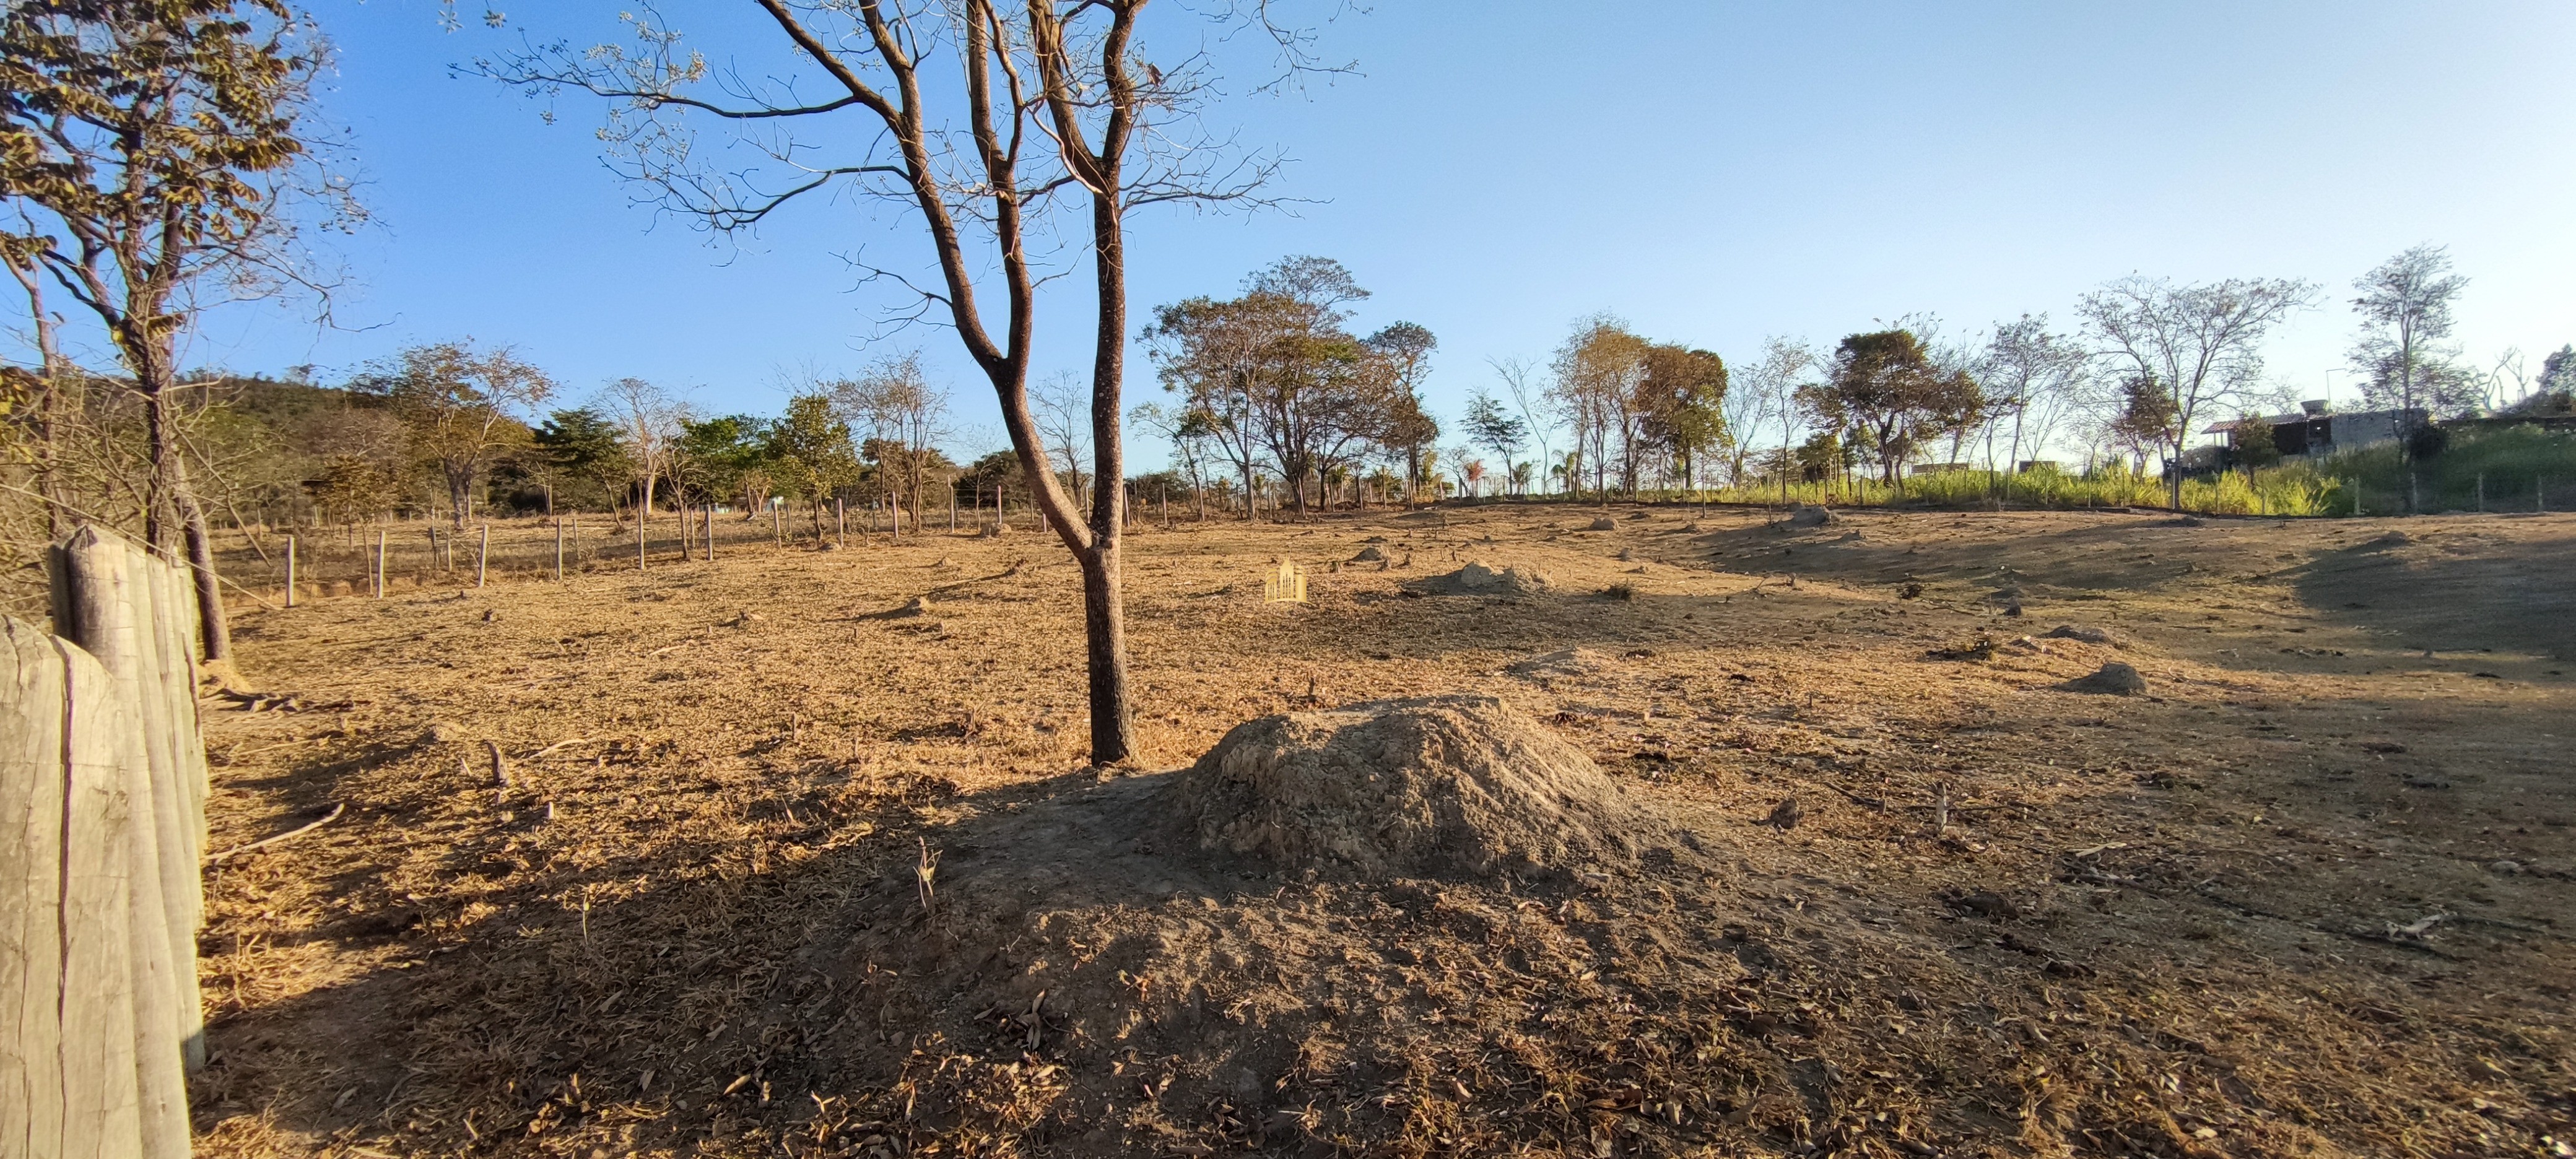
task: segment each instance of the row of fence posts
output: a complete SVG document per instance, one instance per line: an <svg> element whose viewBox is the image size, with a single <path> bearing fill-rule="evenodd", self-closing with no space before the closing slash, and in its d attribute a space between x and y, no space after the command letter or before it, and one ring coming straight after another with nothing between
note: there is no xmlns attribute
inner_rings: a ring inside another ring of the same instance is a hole
<svg viewBox="0 0 2576 1159"><path fill-rule="evenodd" d="M695 518L685 512L681 515L682 555L713 561L716 542L715 506L695 505ZM390 583L391 533L380 527L367 551L367 591L372 598L383 598ZM288 608L297 605L301 565L300 536L285 536L284 567L284 603ZM474 568L476 588L488 587L492 528L488 522L478 526ZM566 518L554 517L553 579L560 581L565 578L568 549ZM435 527L427 530L434 564L453 572L453 535L443 538ZM848 515L844 500L833 499L834 547L847 547ZM1141 522L1141 497L1131 488L1123 510L1128 526ZM648 565L647 523L638 520L636 560L640 570ZM772 506L774 543L788 543L784 506ZM993 496L994 524L1007 528L1009 518L1005 495L997 490ZM1166 529L1173 525L1167 489L1157 496L1157 516ZM890 528L900 529L904 510L899 500L889 499L886 509ZM957 531L960 512L952 490L947 518L948 531ZM980 524L982 507L980 491L976 510ZM1046 530L1042 511L1038 516L1040 530Z"/></svg>
<svg viewBox="0 0 2576 1159"><path fill-rule="evenodd" d="M2536 475L2532 479L2533 513L2546 513L2546 476ZM2475 491L2474 510L2479 513L2486 513L2488 494L2486 473L2480 472L2475 477ZM2360 516L2365 513L2358 479L2344 479L2343 483L2351 495L2351 515ZM2407 482L2408 488L2407 498L2409 510L2421 512L2422 504L2418 477L2410 472Z"/></svg>
<svg viewBox="0 0 2576 1159"><path fill-rule="evenodd" d="M53 631L10 617L0 619L12 666L0 732L0 1156L180 1159L190 1153L185 1073L204 1064L205 1048L196 966L208 779L195 697L199 612L188 569L107 531L85 526L48 550Z"/></svg>

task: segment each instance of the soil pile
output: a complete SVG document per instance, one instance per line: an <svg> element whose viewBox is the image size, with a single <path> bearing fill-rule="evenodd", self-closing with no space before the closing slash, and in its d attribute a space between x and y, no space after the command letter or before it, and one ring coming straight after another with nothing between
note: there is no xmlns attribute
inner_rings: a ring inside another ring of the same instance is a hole
<svg viewBox="0 0 2576 1159"><path fill-rule="evenodd" d="M2094 673L2059 684L2057 688L2070 692L2117 695L2138 695L2146 692L2148 686L2136 668L2126 663L2113 662L2105 664Z"/></svg>
<svg viewBox="0 0 2576 1159"><path fill-rule="evenodd" d="M1825 526L1839 522L1839 517L1823 506L1802 506L1789 515L1786 521L1791 528L1809 528Z"/></svg>
<svg viewBox="0 0 2576 1159"><path fill-rule="evenodd" d="M1407 585L1410 590L1437 595L1526 595L1541 594L1554 590L1553 581L1544 573L1516 567L1507 567L1498 571L1472 561L1457 571Z"/></svg>
<svg viewBox="0 0 2576 1159"><path fill-rule="evenodd" d="M1456 695L1363 704L1337 710L1266 717L1237 727L1174 782L1172 808L1202 845L1274 866L1372 878L1476 878L1632 862L1664 827L1634 807L1591 759L1490 696Z"/></svg>

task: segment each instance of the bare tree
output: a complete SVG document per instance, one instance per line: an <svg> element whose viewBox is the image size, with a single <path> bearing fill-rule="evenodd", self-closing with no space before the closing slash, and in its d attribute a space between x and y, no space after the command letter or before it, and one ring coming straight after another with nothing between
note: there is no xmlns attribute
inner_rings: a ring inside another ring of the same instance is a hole
<svg viewBox="0 0 2576 1159"><path fill-rule="evenodd" d="M591 93L613 102L604 136L625 173L656 191L666 204L721 232L753 228L787 202L818 191L917 216L939 272L937 288L922 288L893 269L866 267L911 289L920 313L940 312L992 387L1031 490L1082 571L1093 760L1115 765L1133 757L1120 556L1123 487L1097 487L1086 516L1055 481L1028 403L1028 374L1040 270L1032 258L1032 229L1043 230L1067 194L1086 200L1095 318L1090 414L1096 479L1124 478L1120 395L1128 336L1124 225L1129 212L1155 203L1249 201L1273 169L1269 160L1237 156L1195 129L1192 118L1209 78L1204 56L1155 66L1135 42L1145 0L1035 0L1016 11L990 0L908 6L875 0L753 0L781 50L757 82L737 73L718 76L678 33L633 16L636 46L544 47L476 64L478 71L516 85ZM768 166L728 173L693 146L693 125L709 117L736 127L735 138L768 158ZM1270 5L1249 0L1227 18L1270 34L1290 72L1312 67L1305 35L1270 24ZM999 284L1004 302L998 328L984 306L979 276ZM963 82L954 89L936 83L942 72Z"/></svg>
<svg viewBox="0 0 2576 1159"><path fill-rule="evenodd" d="M1536 444L1538 461L1549 465L1557 462L1548 433L1555 428L1556 416L1547 404L1545 388L1532 384L1533 365L1526 360L1511 358L1489 359L1489 364L1504 384L1512 399L1530 441Z"/></svg>
<svg viewBox="0 0 2576 1159"><path fill-rule="evenodd" d="M1777 427L1783 449L1795 444L1805 415L1796 402L1798 391L1821 366L1821 360L1805 342L1777 335L1765 339L1761 358L1750 366L1739 369L1723 403L1728 428L1736 435L1730 447L1730 483L1741 488L1747 479L1747 462L1762 431Z"/></svg>
<svg viewBox="0 0 2576 1159"><path fill-rule="evenodd" d="M2105 353L2127 366L2129 378L2152 384L2169 394L2173 419L2163 440L2169 463L2169 504L2179 509L2182 483L2180 460L2189 429L2214 406L2234 401L2259 384L2262 367L2260 344L2269 331L2311 300L2315 289L2305 281L2290 279L2230 279L2199 285L2178 285L2168 280L2131 276L2085 295L2077 309Z"/></svg>
<svg viewBox="0 0 2576 1159"><path fill-rule="evenodd" d="M2427 426L2433 410L2465 410L2484 394L2484 382L2456 361L2459 347L2449 341L2455 325L2452 305L2468 280L2450 272L2451 264L2445 248L2420 244L2393 257L2353 282L2360 295L2352 303L2364 326L2349 357L2364 379L2362 394L2367 401L2397 410L2401 457L2412 471L2420 431ZM2409 487L2409 511L2413 509L2414 489Z"/></svg>
<svg viewBox="0 0 2576 1159"><path fill-rule="evenodd" d="M174 526L194 573L207 661L229 660L229 634L204 511L190 480L178 428L178 339L198 310L220 299L269 296L292 284L321 289L297 259L301 208L318 207L321 220L351 220L356 208L317 163L312 145L312 82L329 55L302 20L278 0L202 0L196 3L10 4L0 18L0 193L24 224L5 239L12 266L40 267L100 322L142 401L150 474L144 508L144 537L157 550L169 551Z"/></svg>
<svg viewBox="0 0 2576 1159"><path fill-rule="evenodd" d="M1090 400L1087 385L1072 371L1059 371L1042 380L1033 392L1035 430L1048 453L1048 462L1062 464L1053 468L1071 489L1076 503L1083 502L1086 491L1086 477L1082 468L1091 445Z"/></svg>
<svg viewBox="0 0 2576 1159"><path fill-rule="evenodd" d="M2073 339L2049 331L2046 315L2024 315L2015 321L1998 324L1979 363L1979 375L1994 403L1993 414L2011 426L2005 471L2018 472L2025 440L2034 448L2045 447L2067 411L2078 398L2092 363L2091 354Z"/></svg>
<svg viewBox="0 0 2576 1159"><path fill-rule="evenodd" d="M946 436L947 394L928 380L916 351L882 358L862 377L831 383L829 389L837 409L862 432L863 443L887 475L886 493L901 496L908 505L918 530L930 475L939 459L937 443Z"/></svg>
<svg viewBox="0 0 2576 1159"><path fill-rule="evenodd" d="M615 380L603 387L591 405L614 421L627 451L636 486L638 520L648 520L652 517L658 481L671 472L674 453L691 414L682 402L657 385L640 378L628 377Z"/></svg>

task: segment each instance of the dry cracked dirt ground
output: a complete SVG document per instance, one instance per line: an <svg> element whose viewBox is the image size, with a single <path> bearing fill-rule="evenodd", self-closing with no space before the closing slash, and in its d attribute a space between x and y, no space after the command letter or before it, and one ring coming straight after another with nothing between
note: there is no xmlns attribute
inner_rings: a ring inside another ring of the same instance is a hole
<svg viewBox="0 0 2576 1159"><path fill-rule="evenodd" d="M208 700L218 851L346 810L326 826L211 867L202 966L214 1059L194 1091L202 1155L1754 1155L2563 1156L2575 1153L2576 795L2566 734L2576 727L2576 517L2179 521L2149 513L1855 513L1800 529L1742 510L1610 509L1536 505L1139 530L1127 570L1144 771L1084 766L1075 574L1034 534L780 551L464 591L432 587L242 615L239 651L268 700ZM1464 690L1497 696L1581 750L1684 836L1631 868L1552 879L1366 880L1229 863L1156 825L1167 777L1243 720L1315 706ZM1414 594L1469 561L1545 573L1554 591L1513 596ZM2052 688L2116 660L2144 675L2143 696L2084 695ZM1263 604L1260 578L1281 557L1311 573L1308 604Z"/></svg>

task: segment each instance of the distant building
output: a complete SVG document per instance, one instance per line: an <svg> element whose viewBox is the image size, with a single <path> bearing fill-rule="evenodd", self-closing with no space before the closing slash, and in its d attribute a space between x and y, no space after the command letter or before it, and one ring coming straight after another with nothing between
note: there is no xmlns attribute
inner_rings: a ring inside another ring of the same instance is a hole
<svg viewBox="0 0 2576 1159"><path fill-rule="evenodd" d="M2303 401L2301 412L2261 417L2261 421L2270 427L2273 446L2285 457L2318 457L2337 452L2354 450L2400 439L2406 426L2407 411L2393 409L2340 413L2331 413L2325 400ZM2205 427L2203 434L2225 436L2224 446L2208 448L2222 453L2212 456L2216 462L2191 462L2200 456L2186 456L2187 466L2203 469L2222 468L2236 461L2237 419ZM2418 408L2411 412L2416 426L2429 422L2429 413Z"/></svg>

